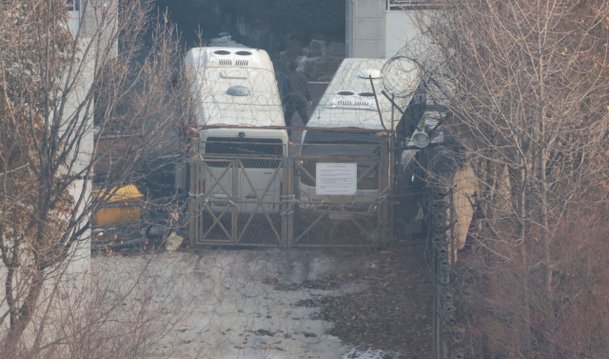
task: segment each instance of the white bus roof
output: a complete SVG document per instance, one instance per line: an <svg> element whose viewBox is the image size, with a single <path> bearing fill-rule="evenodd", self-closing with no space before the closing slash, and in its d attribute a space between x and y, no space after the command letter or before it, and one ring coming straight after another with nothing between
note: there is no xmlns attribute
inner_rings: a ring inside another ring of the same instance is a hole
<svg viewBox="0 0 609 359"><path fill-rule="evenodd" d="M189 50L186 56L186 65L196 69L213 66L230 66L252 68L257 68L274 69L269 56L266 51L259 49L240 47L196 47Z"/></svg>
<svg viewBox="0 0 609 359"><path fill-rule="evenodd" d="M190 49L186 56L185 64L192 84L192 92L197 100L197 124L207 126L251 126L255 127L276 126L285 126L285 122L273 66L267 53L263 50L249 48L231 47L204 47Z"/></svg>
<svg viewBox="0 0 609 359"><path fill-rule="evenodd" d="M387 59L348 58L343 61L307 123L307 127L320 127L333 128L351 127L375 130L391 129L397 125L401 116L398 110L392 107L391 103L381 92L383 88L383 76L388 76L383 71L383 66L387 63ZM394 100L404 111L420 82L419 71L414 63L407 63L408 68L401 72L392 71L391 76L398 76L404 78L393 78L391 82L404 84L404 90L400 91L400 96L395 96ZM371 77L378 102L378 108L369 78ZM379 116L379 106L383 120L382 124Z"/></svg>

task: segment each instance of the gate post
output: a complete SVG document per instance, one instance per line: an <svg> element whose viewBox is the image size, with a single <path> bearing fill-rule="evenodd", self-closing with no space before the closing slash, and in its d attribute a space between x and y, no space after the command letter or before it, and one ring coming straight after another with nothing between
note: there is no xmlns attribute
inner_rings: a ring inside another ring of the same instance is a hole
<svg viewBox="0 0 609 359"><path fill-rule="evenodd" d="M201 218L201 206L200 202L203 177L202 179L201 162L202 161L190 159L189 162L189 180L188 205L187 209L188 213L188 235L191 247L193 249L200 240Z"/></svg>
<svg viewBox="0 0 609 359"><path fill-rule="evenodd" d="M239 218L240 214L238 210L237 203L239 203L239 184L241 180L241 170L245 171L245 167L243 165L242 158L234 159L230 162L232 165L232 182L231 184L232 188L231 192L229 206L230 204L231 223L230 240L232 244L238 244L239 235L238 230Z"/></svg>
<svg viewBox="0 0 609 359"><path fill-rule="evenodd" d="M295 200L294 181L293 174L294 172L291 153L293 151L288 151L289 155L283 159L282 178L283 183L281 197L281 207L282 235L282 240L285 247L290 248L293 244L293 237L294 233L293 229Z"/></svg>
<svg viewBox="0 0 609 359"><path fill-rule="evenodd" d="M385 199L385 205L387 209L388 223L388 229L387 234L389 237L389 242L393 242L394 238L395 238L394 233L394 198L395 170L394 166L395 164L395 157L394 159L395 151L395 131L393 131L389 137L386 150L387 152L386 156L387 164L387 183L388 189L387 196Z"/></svg>
<svg viewBox="0 0 609 359"><path fill-rule="evenodd" d="M381 244L387 244L391 242L393 238L393 206L392 202L393 186L393 158L392 154L393 150L392 141L392 136L389 136L382 146L379 161L379 197L376 199L380 200L379 207L379 237L381 241Z"/></svg>

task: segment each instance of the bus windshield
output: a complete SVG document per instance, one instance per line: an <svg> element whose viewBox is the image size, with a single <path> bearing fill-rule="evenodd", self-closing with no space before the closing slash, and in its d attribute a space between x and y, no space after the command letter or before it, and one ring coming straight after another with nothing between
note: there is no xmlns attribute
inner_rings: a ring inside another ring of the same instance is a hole
<svg viewBox="0 0 609 359"><path fill-rule="evenodd" d="M386 140L386 137L373 132L355 132L337 131L309 130L306 134L303 142L302 151L302 155L346 155L367 156L380 154L380 147L382 142Z"/></svg>

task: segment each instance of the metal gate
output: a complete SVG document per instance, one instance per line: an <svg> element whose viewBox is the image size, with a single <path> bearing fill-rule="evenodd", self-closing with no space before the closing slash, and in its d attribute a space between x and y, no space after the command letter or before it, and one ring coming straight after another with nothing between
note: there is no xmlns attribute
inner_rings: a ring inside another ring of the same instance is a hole
<svg viewBox="0 0 609 359"><path fill-rule="evenodd" d="M393 186L392 158L388 140L380 143L376 151L368 154L325 155L322 151L311 151L320 154L310 155L298 148L291 152L299 154L292 156L293 184L295 201L293 219L291 225L291 245L300 247L377 246L387 242L392 238L393 218L392 194ZM352 165L356 169L355 178L357 190L356 195L319 195L315 193L321 189L320 177L317 172L321 163L330 166ZM353 152L348 149L344 153Z"/></svg>
<svg viewBox="0 0 609 359"><path fill-rule="evenodd" d="M195 159L190 162L190 188L188 210L190 240L193 245L211 244L222 245L265 246L286 246L285 221L283 220L286 204L273 186L279 184L279 193L283 192L283 184L285 180L285 158L277 158L245 157L241 156L237 158L225 158L212 157ZM261 161L271 165L253 170L249 164ZM262 184L256 171L265 171Z"/></svg>
<svg viewBox="0 0 609 359"><path fill-rule="evenodd" d="M380 145L378 152L368 155L313 155L302 155L299 145L292 145L290 157L208 156L195 158L190 161L190 188L188 206L189 235L192 246L211 245L297 247L377 246L387 242L392 238L393 216L391 195L393 188L392 158L389 141ZM356 183L358 188L364 188L365 194L347 195L307 196L305 188L318 190L318 177L311 165L320 164L350 164L357 167ZM264 176L257 174L250 164L265 161Z"/></svg>

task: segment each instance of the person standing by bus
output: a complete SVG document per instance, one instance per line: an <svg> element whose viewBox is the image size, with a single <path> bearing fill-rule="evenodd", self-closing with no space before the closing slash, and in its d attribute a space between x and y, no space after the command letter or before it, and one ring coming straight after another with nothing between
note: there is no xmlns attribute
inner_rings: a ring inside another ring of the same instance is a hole
<svg viewBox="0 0 609 359"><path fill-rule="evenodd" d="M298 71L298 64L295 62L290 62L289 67L290 73L286 76L284 86L285 86L284 103L285 107L284 114L287 127L291 127L293 114L297 112L306 126L309 118L309 112L308 110L312 103L312 100L308 85L308 81L306 77L302 72Z"/></svg>

